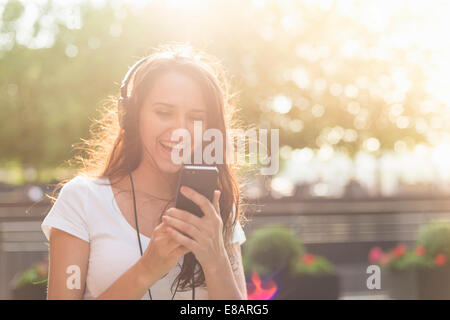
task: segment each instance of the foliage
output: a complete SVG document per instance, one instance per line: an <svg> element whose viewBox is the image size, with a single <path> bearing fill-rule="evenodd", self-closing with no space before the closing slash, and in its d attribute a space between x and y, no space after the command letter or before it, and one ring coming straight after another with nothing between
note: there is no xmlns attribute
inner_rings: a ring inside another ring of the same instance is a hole
<svg viewBox="0 0 450 320"><path fill-rule="evenodd" d="M301 258L297 260L297 266L296 264L295 274L299 274L316 275L330 274L334 273L334 266L324 257L314 255L310 253L305 253Z"/></svg>
<svg viewBox="0 0 450 320"><path fill-rule="evenodd" d="M37 262L33 263L28 269L18 276L17 275L13 281L14 288L19 288L31 285L43 284L47 282L48 274L48 260L44 260Z"/></svg>
<svg viewBox="0 0 450 320"><path fill-rule="evenodd" d="M319 2L275 1L215 1L188 3L178 8L165 1L138 2L114 1L97 2L91 1L51 1L37 2L10 0L0 4L0 120L0 167L13 163L21 167L31 166L37 170L36 180L45 179L41 171L61 165L72 156L72 145L89 135L89 121L97 116L96 110L109 96L118 94L119 84L130 65L157 45L172 42L187 42L220 58L232 77L233 91L238 92L241 109L239 116L243 122L265 127L280 128L280 144L295 148L304 147L318 148L329 145L352 154L360 148L369 137L376 138L384 149L392 148L395 142L401 140L408 146L437 135L422 128L433 128L443 117L442 105L426 92L426 74L411 58L428 60L418 41L412 50L388 45L385 40L398 35L388 33L403 28L408 13L402 8L392 12L391 28L380 33L365 21L346 14L350 10L342 10L340 2L330 2L330 7L325 9ZM34 17L24 12L37 12Z"/></svg>
<svg viewBox="0 0 450 320"><path fill-rule="evenodd" d="M304 251L303 245L298 237L295 236L290 229L279 225L268 225L255 230L247 241L243 258L244 268L247 274L251 274L253 270L263 279L271 278L281 273L286 271L290 273L295 269L296 259L302 255Z"/></svg>
<svg viewBox="0 0 450 320"><path fill-rule="evenodd" d="M243 257L244 269L248 275L255 271L262 279L272 279L280 274L289 275L299 275L303 274L310 275L315 275L330 274L334 272L334 267L326 258L305 252L304 247L299 237L294 234L291 230L285 227L277 225L268 225L254 231L248 241L245 248Z"/></svg>
<svg viewBox="0 0 450 320"><path fill-rule="evenodd" d="M418 243L426 248L430 255L434 256L441 253L450 259L450 222L436 221L432 221L424 226L419 233L418 239Z"/></svg>
<svg viewBox="0 0 450 320"><path fill-rule="evenodd" d="M405 245L400 243L396 247L385 252L379 247L372 248L369 254L369 262L374 263L393 270L404 270L414 268L429 268L450 267L449 259L450 257L449 247L450 243L449 238L450 230L448 222L443 222L433 221L423 226L419 231L419 236L416 244L414 248L409 248Z"/></svg>

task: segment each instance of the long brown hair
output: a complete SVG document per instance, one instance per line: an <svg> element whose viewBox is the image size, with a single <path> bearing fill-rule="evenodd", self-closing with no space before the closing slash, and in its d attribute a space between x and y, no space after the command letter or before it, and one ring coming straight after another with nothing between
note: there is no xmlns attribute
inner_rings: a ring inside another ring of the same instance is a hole
<svg viewBox="0 0 450 320"><path fill-rule="evenodd" d="M202 89L207 105L207 127L219 129L226 138L226 130L237 128L237 122L234 116L237 107L231 102L236 95L230 93L228 78L220 61L202 51L195 49L187 43L164 45L157 47L154 51L136 71L129 84L128 95L132 100L131 107L127 112L125 126L121 129L118 123L117 106L119 97L110 97L101 114L100 119L94 121L90 131L92 136L76 146L81 152L68 162L75 162L79 169L76 174L99 178L107 177L112 185L121 180L128 172L127 160L132 172L139 165L141 158L141 140L139 135L138 122L140 108L151 86L159 76L168 71L176 71L188 76L195 80ZM228 164L224 160L225 164L217 164L219 172L218 186L221 191L220 204L221 212L224 228L224 243L228 243L231 236L231 230L235 223L239 223L242 215L240 208L240 189L236 173L237 165ZM181 270L171 287L180 279L180 290L186 290L190 284L192 272L197 268L193 254L189 253L185 258ZM203 270L200 265L195 274L194 282L195 286L203 286L205 282ZM236 213L234 219L230 219L234 204ZM222 155L226 155L226 146L224 142ZM57 185L62 186L68 179Z"/></svg>

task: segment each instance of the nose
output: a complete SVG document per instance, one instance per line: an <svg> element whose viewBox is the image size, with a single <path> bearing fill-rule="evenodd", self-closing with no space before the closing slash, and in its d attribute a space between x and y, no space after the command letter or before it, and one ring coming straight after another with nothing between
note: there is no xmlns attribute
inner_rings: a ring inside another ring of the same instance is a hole
<svg viewBox="0 0 450 320"><path fill-rule="evenodd" d="M173 125L174 125L174 129L188 129L187 126L188 123L187 123L185 115L182 113L178 113Z"/></svg>
<svg viewBox="0 0 450 320"><path fill-rule="evenodd" d="M174 118L172 123L170 133L171 131L171 139L174 139L179 142L180 136L186 136L184 135L186 134L181 131L185 131L189 132L188 123L184 114L180 113L179 112L175 118Z"/></svg>

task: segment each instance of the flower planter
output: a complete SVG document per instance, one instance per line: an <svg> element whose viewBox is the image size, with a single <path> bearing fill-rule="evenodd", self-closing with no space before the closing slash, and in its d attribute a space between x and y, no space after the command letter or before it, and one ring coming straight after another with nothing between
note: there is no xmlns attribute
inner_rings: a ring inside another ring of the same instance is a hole
<svg viewBox="0 0 450 320"><path fill-rule="evenodd" d="M419 295L418 298L422 300L450 300L450 268L440 268L432 270L428 269L424 269L417 272L417 282Z"/></svg>
<svg viewBox="0 0 450 320"><path fill-rule="evenodd" d="M400 270L382 270L381 288L387 288L390 299L401 300L417 300L419 296L418 290L417 279L417 269Z"/></svg>
<svg viewBox="0 0 450 320"><path fill-rule="evenodd" d="M29 284L12 290L11 299L16 300L46 300L47 290L47 283L42 283L44 284Z"/></svg>
<svg viewBox="0 0 450 320"><path fill-rule="evenodd" d="M405 300L450 300L450 268L440 268L438 269L410 269L402 271L395 271L389 270L387 273L387 277L382 278L382 287L383 285L383 280L387 284L389 295L392 299Z"/></svg>
<svg viewBox="0 0 450 320"><path fill-rule="evenodd" d="M339 288L339 276L332 274L330 275L303 275L293 276L277 283L279 290L275 298L277 300L337 300L339 297L340 286Z"/></svg>

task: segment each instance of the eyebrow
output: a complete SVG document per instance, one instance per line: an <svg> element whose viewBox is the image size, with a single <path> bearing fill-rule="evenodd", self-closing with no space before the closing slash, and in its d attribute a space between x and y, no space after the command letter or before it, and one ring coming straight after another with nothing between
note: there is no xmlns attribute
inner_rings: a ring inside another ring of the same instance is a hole
<svg viewBox="0 0 450 320"><path fill-rule="evenodd" d="M172 104L164 102L156 102L152 104L153 106L156 105L161 105L166 106L172 108L176 108L176 106ZM189 110L193 112L206 113L206 111L201 109L191 109L193 110Z"/></svg>

